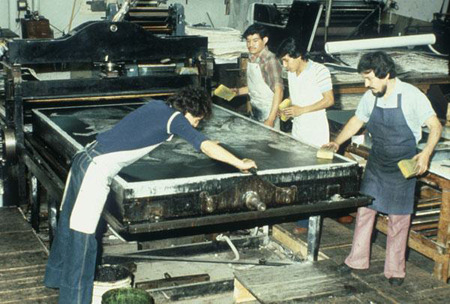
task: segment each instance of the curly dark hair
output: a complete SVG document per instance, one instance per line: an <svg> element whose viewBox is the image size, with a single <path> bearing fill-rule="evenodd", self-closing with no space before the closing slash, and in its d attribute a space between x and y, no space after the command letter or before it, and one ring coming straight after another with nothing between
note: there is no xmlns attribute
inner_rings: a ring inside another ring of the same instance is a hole
<svg viewBox="0 0 450 304"><path fill-rule="evenodd" d="M382 51L375 51L377 52L372 52L364 54L361 58L359 62L357 67L358 73L370 73L372 70L377 78L385 78L389 73L389 78L391 79L396 77L396 69L395 64L392 58L386 53Z"/></svg>
<svg viewBox="0 0 450 304"><path fill-rule="evenodd" d="M180 90L175 94L169 97L166 101L166 103L174 108L184 114L189 113L195 117L202 117L206 119L210 117L212 113L212 104L211 99L204 89L198 87L188 86L190 87L185 87Z"/></svg>

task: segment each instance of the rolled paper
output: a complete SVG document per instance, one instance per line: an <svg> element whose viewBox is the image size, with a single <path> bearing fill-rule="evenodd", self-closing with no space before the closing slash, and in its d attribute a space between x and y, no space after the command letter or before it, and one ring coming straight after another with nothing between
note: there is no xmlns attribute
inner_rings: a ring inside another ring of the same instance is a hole
<svg viewBox="0 0 450 304"><path fill-rule="evenodd" d="M325 45L325 51L329 54L350 52L371 49L378 49L396 47L412 46L421 45L430 45L436 43L436 38L434 34L423 34L419 35L414 35L400 36L379 38L365 39L351 40L328 42Z"/></svg>

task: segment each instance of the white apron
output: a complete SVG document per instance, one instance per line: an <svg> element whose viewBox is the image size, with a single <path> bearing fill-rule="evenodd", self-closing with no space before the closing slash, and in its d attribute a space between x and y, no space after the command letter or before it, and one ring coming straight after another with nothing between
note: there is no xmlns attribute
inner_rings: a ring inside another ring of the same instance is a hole
<svg viewBox="0 0 450 304"><path fill-rule="evenodd" d="M329 142L329 127L325 109L304 114L303 114L293 119L292 132L292 136L301 141L313 146L319 147ZM296 73L289 72L288 75L290 97L293 105L304 107L315 103L321 100L323 96L317 84L309 77L305 77L301 74L297 77Z"/></svg>
<svg viewBox="0 0 450 304"><path fill-rule="evenodd" d="M94 233L95 231L105 203L110 190L110 185L113 179L120 171L124 167L128 166L158 147L161 143L139 149L127 151L121 151L99 155L93 158L87 169L81 184L70 218L70 228L77 231L88 234ZM180 114L180 112L175 112L168 121L167 126L167 132L169 133L169 129L171 122L176 115ZM168 142L174 137L171 135L167 140ZM68 179L70 181L70 172Z"/></svg>
<svg viewBox="0 0 450 304"><path fill-rule="evenodd" d="M250 63L250 61L247 65L247 83L250 97L250 101L252 106L252 116L257 120L263 123L269 116L272 106L274 94L270 88L265 82L261 72L261 69L258 63ZM279 120L277 117L274 123L274 128L279 128Z"/></svg>

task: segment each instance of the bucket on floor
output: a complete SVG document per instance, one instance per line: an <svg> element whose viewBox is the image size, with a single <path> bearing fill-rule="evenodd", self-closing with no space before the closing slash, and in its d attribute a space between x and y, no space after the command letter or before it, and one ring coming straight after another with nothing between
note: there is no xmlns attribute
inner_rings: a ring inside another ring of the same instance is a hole
<svg viewBox="0 0 450 304"><path fill-rule="evenodd" d="M132 288L120 288L116 289L112 289L103 294L101 304L154 304L154 300L145 290Z"/></svg>
<svg viewBox="0 0 450 304"><path fill-rule="evenodd" d="M131 273L126 267L119 265L103 265L98 267L94 281L93 292L92 304L102 304L102 295L109 290L113 289L130 287L132 282Z"/></svg>

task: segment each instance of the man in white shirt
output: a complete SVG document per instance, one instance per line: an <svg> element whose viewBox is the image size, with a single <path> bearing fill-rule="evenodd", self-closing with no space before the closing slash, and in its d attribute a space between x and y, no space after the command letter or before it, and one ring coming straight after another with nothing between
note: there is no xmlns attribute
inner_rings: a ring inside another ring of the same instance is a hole
<svg viewBox="0 0 450 304"><path fill-rule="evenodd" d="M329 142L329 127L325 109L334 104L334 98L330 73L328 69L323 65L308 59L308 55L306 48L302 48L299 42L292 38L288 38L281 43L277 53L277 57L281 58L283 65L288 71L289 93L292 105L282 110L282 114L289 118L293 118L292 129L292 136L297 139L312 146L319 147ZM299 234L307 231L308 224L308 220L302 220L297 223L294 233Z"/></svg>
<svg viewBox="0 0 450 304"><path fill-rule="evenodd" d="M282 61L283 65L288 71L289 93L292 102L292 106L285 108L282 112L285 116L293 119L292 135L297 139L310 145L318 147L329 142L329 127L325 109L334 104L334 99L331 78L329 70L323 65L308 59L307 51L300 46L300 43L293 38L289 38L282 42L278 50L277 55Z"/></svg>

